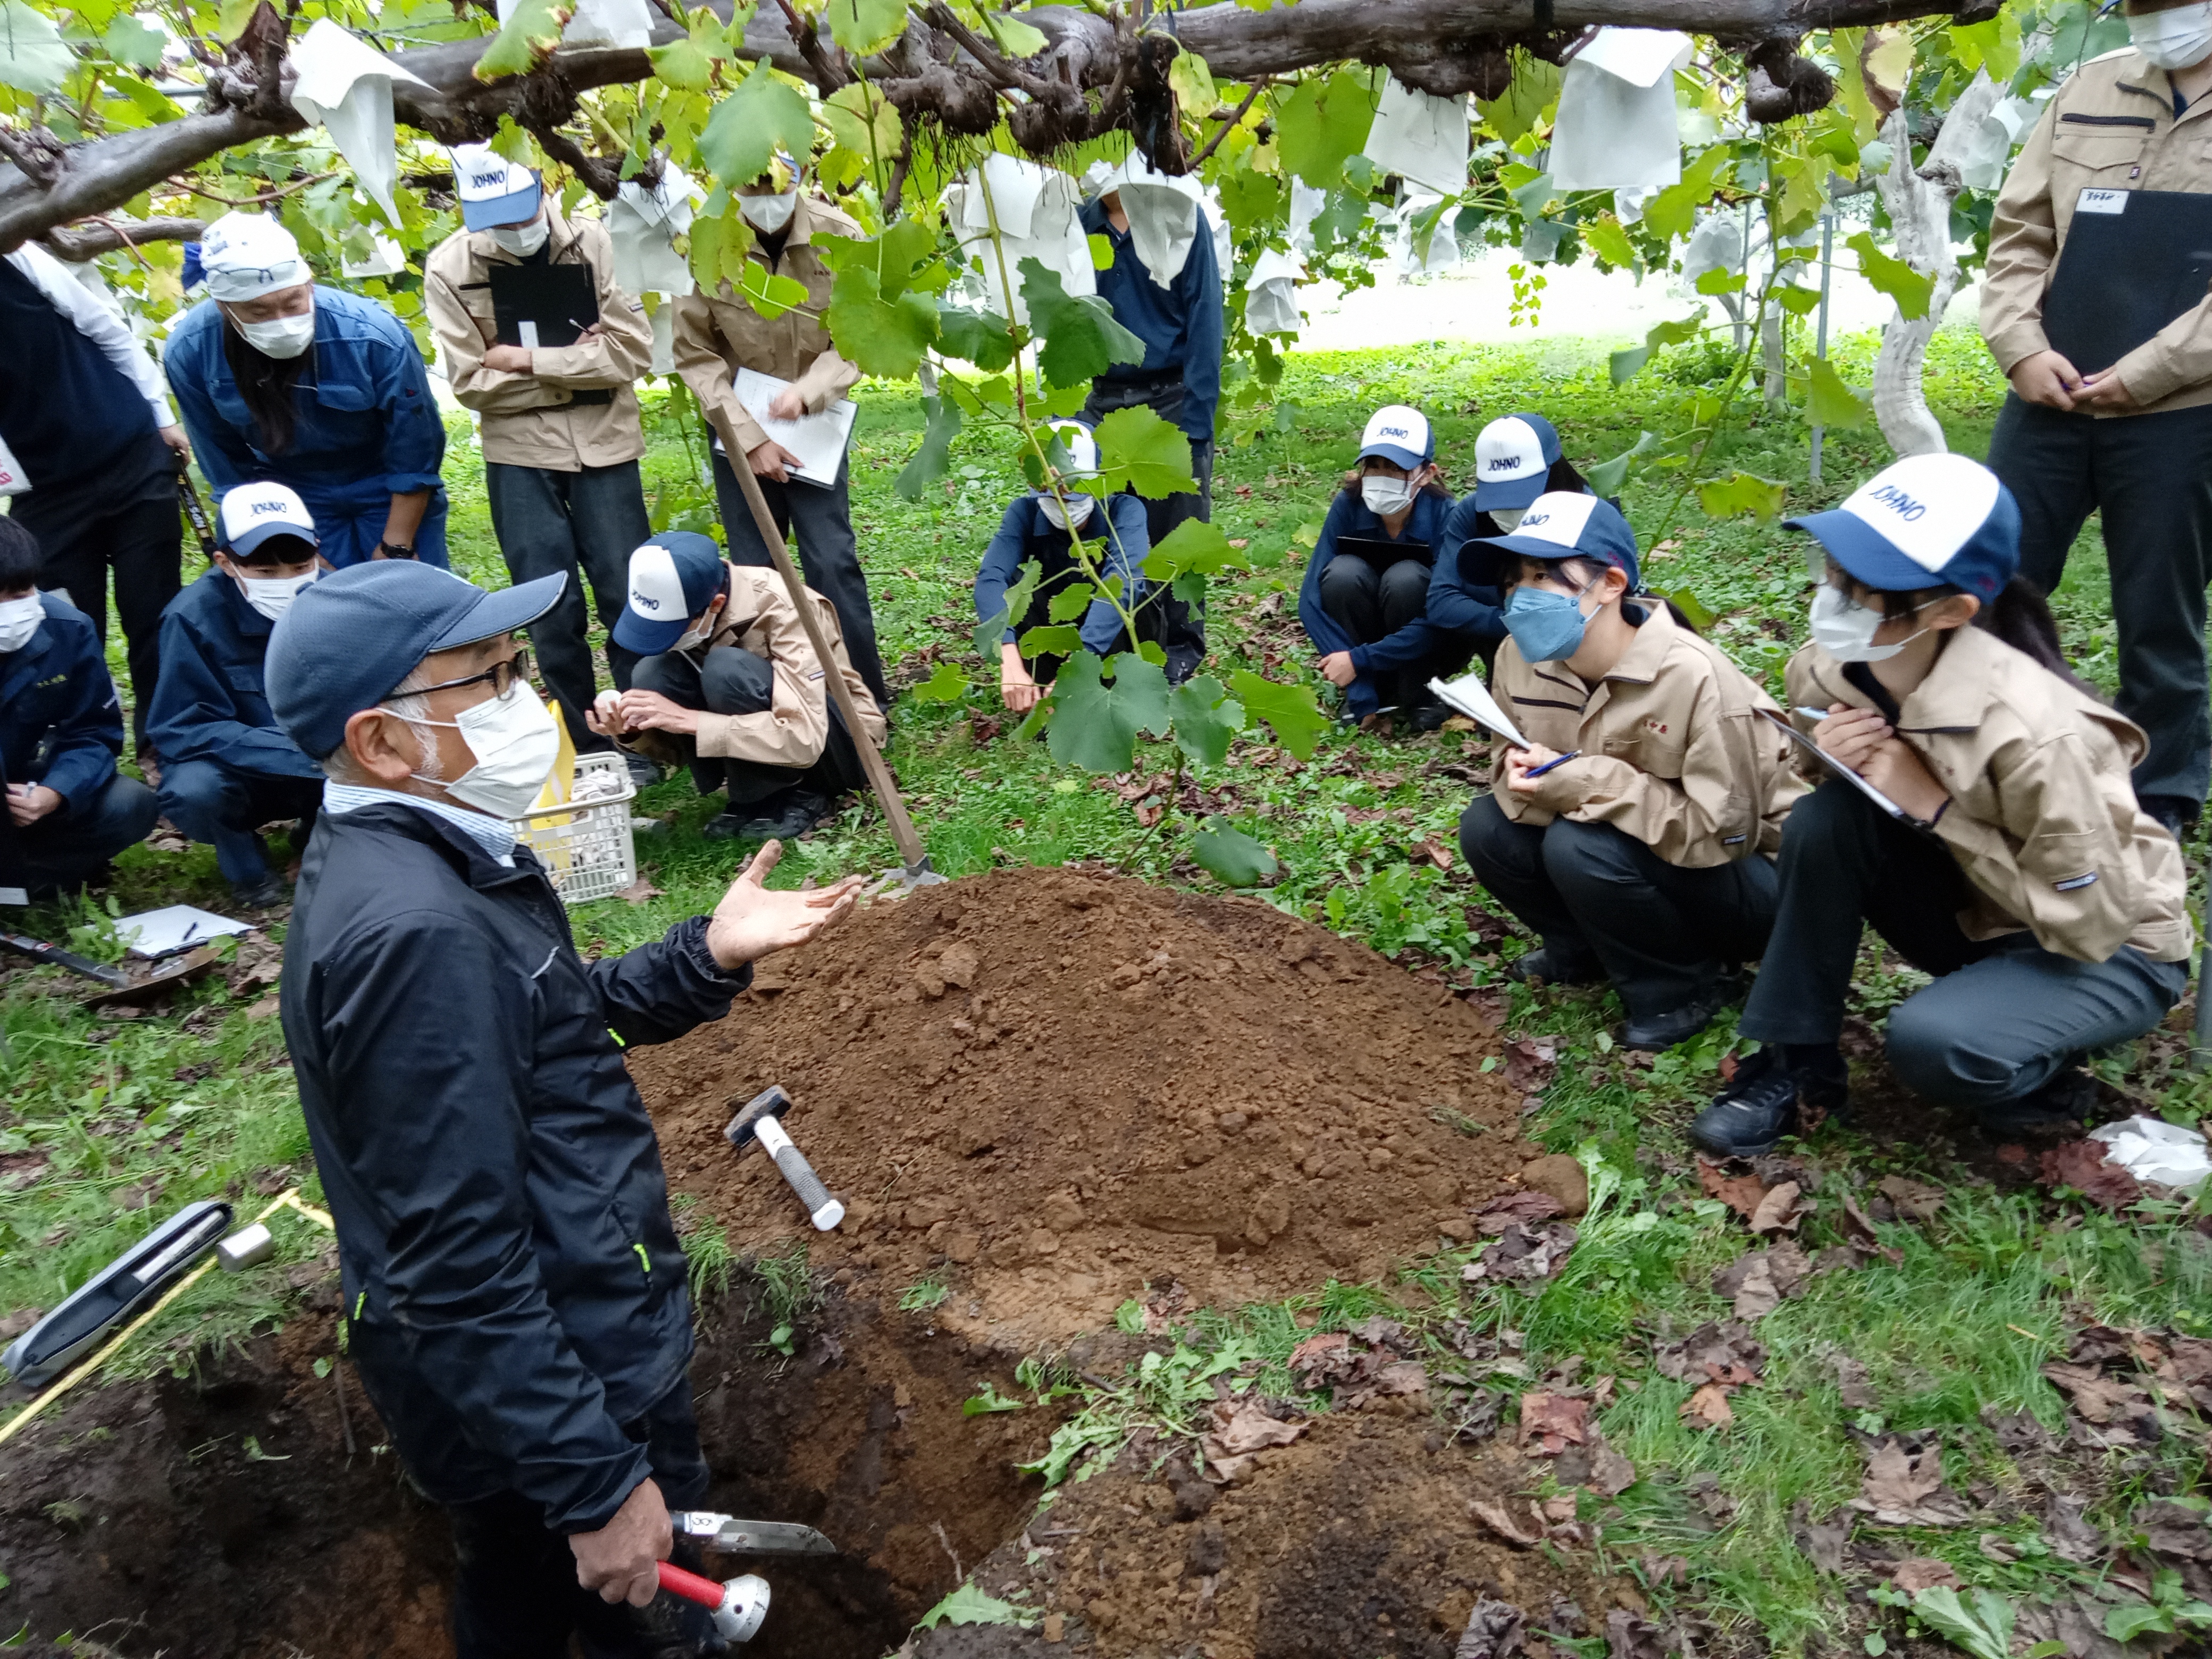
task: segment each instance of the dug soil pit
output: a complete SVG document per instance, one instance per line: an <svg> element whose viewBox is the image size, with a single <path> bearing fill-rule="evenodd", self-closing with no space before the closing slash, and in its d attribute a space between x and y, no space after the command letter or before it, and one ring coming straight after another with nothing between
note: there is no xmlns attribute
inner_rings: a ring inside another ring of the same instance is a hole
<svg viewBox="0 0 2212 1659"><path fill-rule="evenodd" d="M1517 1134L1518 1101L1483 1064L1498 1048L1484 1015L1441 985L1413 977L1369 950L1250 899L1194 897L1107 876L1064 869L1012 869L872 905L805 952L771 961L725 1021L630 1056L631 1069L656 1117L672 1184L699 1197L738 1248L760 1249L806 1231L805 1213L757 1146L734 1154L721 1133L736 1105L775 1083L794 1097L787 1129L849 1212L837 1231L812 1239L813 1257L890 1301L926 1279L951 1289L940 1316L951 1327L1021 1349L1100 1328L1143 1284L1176 1280L1194 1304L1235 1304L1383 1274L1392 1263L1473 1236L1468 1209L1509 1182L1532 1152Z"/></svg>

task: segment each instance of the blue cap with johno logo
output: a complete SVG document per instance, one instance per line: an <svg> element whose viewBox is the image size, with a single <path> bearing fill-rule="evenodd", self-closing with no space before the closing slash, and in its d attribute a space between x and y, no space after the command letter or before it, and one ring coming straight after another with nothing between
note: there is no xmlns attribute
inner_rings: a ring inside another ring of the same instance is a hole
<svg viewBox="0 0 2212 1659"><path fill-rule="evenodd" d="M657 655L672 648L724 586L727 574L719 547L708 536L696 532L669 532L638 547L629 558L627 603L610 633L614 644L644 655Z"/></svg>
<svg viewBox="0 0 2212 1659"><path fill-rule="evenodd" d="M1395 404L1380 407L1366 423L1358 459L1361 460L1377 456L1410 471L1434 459L1434 435L1428 420L1419 410L1407 405Z"/></svg>
<svg viewBox="0 0 2212 1659"><path fill-rule="evenodd" d="M537 216L543 192L540 177L533 169L502 156L483 143L455 145L450 152L464 225L471 232L528 222Z"/></svg>
<svg viewBox="0 0 2212 1659"><path fill-rule="evenodd" d="M1941 453L1911 456L1894 463L1863 484L1838 508L1784 521L1786 526L1809 532L1843 569L1869 589L1911 592L1942 585L1954 586L1988 603L2005 587L2018 569L2021 514L2012 494L1990 469L1961 455Z"/></svg>
<svg viewBox="0 0 2212 1659"><path fill-rule="evenodd" d="M1483 512L1525 507L1545 492L1551 467L1561 459L1561 444L1553 424L1538 414L1518 413L1497 419L1485 427L1476 440L1475 507Z"/></svg>
<svg viewBox="0 0 2212 1659"><path fill-rule="evenodd" d="M1640 575L1635 537L1620 511L1601 498L1576 491L1554 491L1537 495L1511 534L1468 541L1459 555L1462 579L1477 586L1498 586L1519 556L1553 562L1572 557L1592 558L1625 571L1631 592L1639 586Z"/></svg>

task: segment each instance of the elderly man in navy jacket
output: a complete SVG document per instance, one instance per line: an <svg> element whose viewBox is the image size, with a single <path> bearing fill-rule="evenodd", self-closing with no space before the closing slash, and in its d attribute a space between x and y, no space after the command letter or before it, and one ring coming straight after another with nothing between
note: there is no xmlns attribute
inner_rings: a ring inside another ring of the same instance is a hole
<svg viewBox="0 0 2212 1659"><path fill-rule="evenodd" d="M284 889L270 868L258 827L278 820L300 819L293 846L304 848L320 802L322 771L275 722L264 687L264 662L273 624L319 573L316 526L299 495L285 485L264 482L238 485L223 496L218 515L218 547L209 570L170 603L161 623L161 672L149 722L149 738L165 761L161 792L161 811L187 838L215 847L218 867L240 905L257 908L282 902Z"/></svg>
<svg viewBox="0 0 2212 1659"><path fill-rule="evenodd" d="M513 636L556 604L566 572L490 594L431 566L390 562L339 571L306 590L274 630L268 655L269 700L283 727L328 777L285 943L282 1019L339 1246L348 1349L412 1478L453 1515L459 1568L453 1620L459 1659L555 1659L577 1634L594 1656L684 1652L678 1609L655 1597L658 1561L672 1553L671 1510L700 1504L708 1484L685 1370L693 1348L686 1263L674 1231L653 1125L623 1065L623 1046L665 1042L725 1014L760 956L808 940L850 909L857 878L813 892L763 890L781 847L769 842L710 915L680 921L659 941L586 963L574 949L561 900L506 821L533 799L555 760L558 738Z"/></svg>
<svg viewBox="0 0 2212 1659"><path fill-rule="evenodd" d="M116 770L124 736L118 695L104 659L99 631L86 615L33 586L43 556L38 539L13 518L0 517L0 781L5 781L6 820L0 826L0 889L19 890L0 899L20 903L30 896L77 886L97 873L118 852L145 838L157 812L153 791Z"/></svg>

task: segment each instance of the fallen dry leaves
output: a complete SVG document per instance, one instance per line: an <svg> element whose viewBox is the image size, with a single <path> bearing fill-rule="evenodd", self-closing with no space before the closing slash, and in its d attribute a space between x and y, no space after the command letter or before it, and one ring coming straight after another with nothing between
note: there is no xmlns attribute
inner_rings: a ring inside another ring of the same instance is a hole
<svg viewBox="0 0 2212 1659"><path fill-rule="evenodd" d="M1800 1203L1801 1188L1796 1182L1785 1181L1767 1190L1754 1207L1748 1222L1754 1235L1763 1235L1796 1231L1804 1212Z"/></svg>
<svg viewBox="0 0 2212 1659"><path fill-rule="evenodd" d="M641 905L663 894L663 890L656 886L647 878L641 875L628 885L617 890L613 896L634 905Z"/></svg>
<svg viewBox="0 0 2212 1659"><path fill-rule="evenodd" d="M1720 1199L1747 1221L1753 1217L1765 1197L1765 1188L1753 1174L1725 1175L1717 1165L1701 1157L1698 1161L1698 1175L1705 1196Z"/></svg>
<svg viewBox="0 0 2212 1659"><path fill-rule="evenodd" d="M1259 1450L1291 1444L1308 1425L1282 1421L1268 1414L1257 1401L1216 1401L1211 1414L1212 1427L1200 1441L1207 1479L1225 1483L1242 1480L1252 1470Z"/></svg>
<svg viewBox="0 0 2212 1659"><path fill-rule="evenodd" d="M1522 1037L1505 1044L1504 1073L1510 1086L1524 1095L1540 1093L1550 1082L1556 1068L1557 1041L1548 1037Z"/></svg>
<svg viewBox="0 0 2212 1659"><path fill-rule="evenodd" d="M1941 1209L1946 1196L1943 1188L1893 1175L1883 1177L1875 1189L1888 1200L1899 1216L1923 1224L1933 1220Z"/></svg>
<svg viewBox="0 0 2212 1659"><path fill-rule="evenodd" d="M1517 1547L1528 1548L1543 1540L1545 1523L1540 1511L1528 1504L1525 1518L1502 1500L1479 1499L1470 1502L1470 1511L1500 1538Z"/></svg>
<svg viewBox="0 0 2212 1659"><path fill-rule="evenodd" d="M1941 1447L1931 1443L1916 1453L1908 1451L1897 1436L1885 1437L1870 1452L1860 1496L1850 1504L1880 1524L1947 1527L1961 1524L1969 1517L1962 1499L1945 1487Z"/></svg>
<svg viewBox="0 0 2212 1659"><path fill-rule="evenodd" d="M2043 1152L2040 1161L2040 1178L2046 1186L2073 1188L2106 1210L2117 1212L2135 1203L2142 1195L2142 1187L2132 1174L2110 1160L2103 1142L2084 1139L2069 1142Z"/></svg>
<svg viewBox="0 0 2212 1659"><path fill-rule="evenodd" d="M1571 1444L1582 1445L1589 1440L1591 1401L1551 1391L1534 1391L1521 1395L1519 1443L1524 1449L1536 1450L1545 1455L1557 1455Z"/></svg>
<svg viewBox="0 0 2212 1659"><path fill-rule="evenodd" d="M1963 1589L1963 1583L1948 1563L1936 1558L1911 1557L1898 1562L1892 1572L1892 1583L1899 1589L1911 1595L1935 1588Z"/></svg>
<svg viewBox="0 0 2212 1659"><path fill-rule="evenodd" d="M1709 1382L1695 1389L1680 1407L1680 1417L1688 1426L1717 1429L1728 1427L1733 1423L1733 1412L1729 1401L1729 1389L1719 1382Z"/></svg>

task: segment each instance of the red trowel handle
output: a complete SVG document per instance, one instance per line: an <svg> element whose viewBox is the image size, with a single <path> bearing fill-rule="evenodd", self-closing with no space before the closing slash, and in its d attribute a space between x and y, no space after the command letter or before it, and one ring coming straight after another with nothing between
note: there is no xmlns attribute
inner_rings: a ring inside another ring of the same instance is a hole
<svg viewBox="0 0 2212 1659"><path fill-rule="evenodd" d="M688 1571L664 1559L657 1565L661 1589L710 1609L720 1607L725 1597L725 1588L722 1583Z"/></svg>

